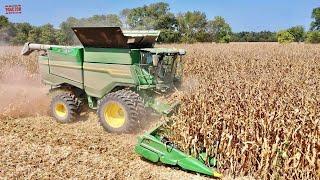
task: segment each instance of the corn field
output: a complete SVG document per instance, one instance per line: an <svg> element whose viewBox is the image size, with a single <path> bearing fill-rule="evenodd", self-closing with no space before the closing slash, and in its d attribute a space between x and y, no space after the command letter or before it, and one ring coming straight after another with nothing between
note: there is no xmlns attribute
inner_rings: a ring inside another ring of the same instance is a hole
<svg viewBox="0 0 320 180"><path fill-rule="evenodd" d="M296 44L280 45L276 43L244 43L216 44L204 43L202 44L184 44L162 45L168 47L184 48L188 52L184 59L184 80L182 88L174 94L173 98L179 99L182 103L178 113L173 116L173 123L168 128L167 136L184 151L194 156L204 150L210 155L216 157L218 161L218 170L226 176L237 177L254 177L258 179L320 179L320 45ZM14 162L14 158L21 158L18 162L29 164L29 161L21 160L25 155L24 149L18 149L14 151L7 151L8 148L17 146L18 141L9 140L19 134L26 138L34 136L32 140L22 139L20 144L27 147L31 144L38 144L38 154L47 152L40 148L45 144L53 148L59 143L65 146L74 148L65 160L61 160L65 166L61 167L52 165L46 158L51 156L44 155L35 157L37 161L42 162L42 170L50 174L45 177L56 177L61 175L60 171L67 172L67 177L91 177L106 178L108 173L98 174L69 171L71 169L87 167L85 163L97 162L89 168L99 169L103 172L114 171L117 177L130 179L135 175L145 178L156 179L163 175L156 170L167 173L171 172L161 167L153 166L140 160L132 151L133 145L130 141L130 146L118 142L110 144L105 142L109 137L110 141L121 137L100 133L96 123L96 117L80 124L86 128L76 131L77 123L71 132L68 126L56 126L46 115L40 119L47 119L41 123L37 117L18 120L8 119L1 120L1 115L8 117L10 113L30 107L34 110L39 108L44 110L48 109L46 103L36 107L34 105L41 102L37 99L31 99L39 95L39 89L28 92L33 87L37 87L43 90L39 82L36 53L26 57L20 56L21 47L0 46L0 95L1 99L0 110L6 109L8 114L0 113L0 121L3 134L0 140L8 144L0 148L4 149L3 162L0 166L5 170L1 173L17 178L27 175L31 177L42 177L41 171L32 166L31 170L37 170L35 174L30 174L30 170L20 169L20 174L15 174L15 169L5 165ZM93 134L98 144L103 143L105 147L97 147L96 151L86 147L97 146L92 142L79 140L80 136L69 133L87 133L88 137ZM61 138L60 134L51 134L47 137L41 129L52 132L58 130L66 134L63 143L57 141ZM27 86L13 86L12 91L6 87L13 80L27 82ZM100 154L99 148L114 150L110 156ZM13 91L16 98L18 93L27 98L8 99ZM35 116L27 111L14 117ZM80 141L84 144L75 148L68 144ZM84 152L83 161L79 161L78 149ZM116 147L122 147L124 155L120 157ZM58 157L64 154L65 150L53 152ZM36 134L41 134L49 139L45 142ZM13 102L11 107L1 102ZM90 157L91 150L95 153L94 158ZM27 127L33 127L35 135ZM135 162L128 160L127 156L131 157ZM8 125L13 124L15 131ZM99 160L103 155L104 161ZM124 166L117 166L119 162ZM110 165L107 159L112 160Z"/></svg>
<svg viewBox="0 0 320 180"><path fill-rule="evenodd" d="M253 43L233 44L221 45L211 44L181 45L180 48L186 48L188 53L185 59L185 74L184 91L179 92L178 96L182 102L179 112L174 118L174 123L170 126L168 135L172 141L179 145L181 149L195 156L202 150L217 158L219 163L218 169L225 174L236 176L253 176L259 179L316 179L320 178L320 58L320 45L292 44L288 45Z"/></svg>

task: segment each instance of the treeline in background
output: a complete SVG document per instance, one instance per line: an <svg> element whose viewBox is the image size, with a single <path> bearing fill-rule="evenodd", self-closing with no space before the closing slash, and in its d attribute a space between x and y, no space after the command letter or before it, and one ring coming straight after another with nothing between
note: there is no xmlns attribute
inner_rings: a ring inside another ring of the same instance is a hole
<svg viewBox="0 0 320 180"><path fill-rule="evenodd" d="M82 26L118 26L124 29L151 30L149 29L162 30L158 42L163 43L183 43L206 42L226 43L231 42L277 42L284 43L297 42L320 43L320 7L314 9L311 16L315 20L310 24L310 28L307 32L303 26L297 26L277 32L266 31L256 32L239 32L233 33L231 27L222 16L217 16L212 19L208 19L205 13L198 11L190 11L183 13L173 14L170 10L169 4L161 2L130 9L124 9L118 14L96 15L91 17L78 19L74 17L70 17L60 24L58 29L49 23L42 26L34 26L28 23L11 23L6 16L0 16L0 43L12 44L17 45L29 42L48 44L56 44L69 45L80 44L71 29L71 27Z"/></svg>

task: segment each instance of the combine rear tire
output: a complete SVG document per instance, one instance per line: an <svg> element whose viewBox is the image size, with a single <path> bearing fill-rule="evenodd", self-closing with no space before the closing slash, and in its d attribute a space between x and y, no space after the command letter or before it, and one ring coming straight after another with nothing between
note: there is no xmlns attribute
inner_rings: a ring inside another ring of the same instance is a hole
<svg viewBox="0 0 320 180"><path fill-rule="evenodd" d="M78 115L79 103L78 101L73 94L69 93L64 93L62 94L56 95L52 100L51 102L50 109L52 116L55 117L56 120L61 123L68 123L73 122L77 119Z"/></svg>
<svg viewBox="0 0 320 180"><path fill-rule="evenodd" d="M116 133L128 133L136 131L139 127L139 123L140 119L142 105L142 101L138 94L134 93L133 91L127 90L118 90L120 91L112 92L107 95L100 101L98 111L99 121L106 131Z"/></svg>

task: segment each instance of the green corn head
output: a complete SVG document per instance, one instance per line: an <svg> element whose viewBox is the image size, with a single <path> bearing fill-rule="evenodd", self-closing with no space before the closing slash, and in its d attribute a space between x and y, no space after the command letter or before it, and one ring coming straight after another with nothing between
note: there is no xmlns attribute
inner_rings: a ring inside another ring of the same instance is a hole
<svg viewBox="0 0 320 180"><path fill-rule="evenodd" d="M213 168L216 164L216 160L213 158L209 158L209 166L204 163L207 157L206 153L201 153L197 159L191 156L186 154L178 149L174 144L168 141L165 137L161 137L158 133L160 126L158 127L151 131L139 137L138 138L138 142L135 148L135 152L137 153L146 159L155 163L158 162L174 166L178 166L185 170L200 173L209 176L220 178L223 176Z"/></svg>

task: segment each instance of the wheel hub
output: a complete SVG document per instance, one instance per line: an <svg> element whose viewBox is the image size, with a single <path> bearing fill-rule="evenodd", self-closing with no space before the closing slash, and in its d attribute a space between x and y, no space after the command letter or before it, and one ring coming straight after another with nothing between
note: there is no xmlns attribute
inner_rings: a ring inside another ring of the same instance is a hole
<svg viewBox="0 0 320 180"><path fill-rule="evenodd" d="M57 103L55 106L55 111L56 115L62 118L67 116L68 111L66 107L63 103Z"/></svg>
<svg viewBox="0 0 320 180"><path fill-rule="evenodd" d="M125 121L125 113L123 107L119 104L115 102L111 102L107 104L104 111L105 119L105 120L111 127L115 128L119 128L124 125Z"/></svg>

